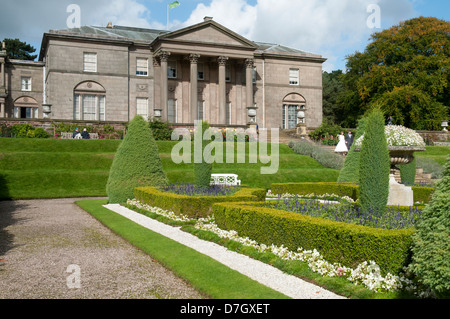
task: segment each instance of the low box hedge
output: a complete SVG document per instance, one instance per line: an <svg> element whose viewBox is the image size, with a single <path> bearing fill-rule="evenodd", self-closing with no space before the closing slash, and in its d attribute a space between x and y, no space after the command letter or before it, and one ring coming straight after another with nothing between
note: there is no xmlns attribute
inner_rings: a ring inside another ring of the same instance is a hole
<svg viewBox="0 0 450 319"><path fill-rule="evenodd" d="M302 195L315 194L319 195L328 194L334 194L340 196L347 196L356 201L359 197L359 186L354 184L336 183L275 183L271 185L271 192L274 194L282 194L286 193ZM414 202L419 202L428 203L431 199L434 189L433 187L413 187L412 188L414 195Z"/></svg>
<svg viewBox="0 0 450 319"><path fill-rule="evenodd" d="M187 216L191 218L200 218L210 216L212 212L212 204L220 202L243 202L264 201L265 197L265 189L243 188L231 195L227 196L195 196L181 195L173 193L161 191L156 187L139 187L134 190L135 198L141 202L153 206L158 207L162 209L171 211L177 214Z"/></svg>
<svg viewBox="0 0 450 319"><path fill-rule="evenodd" d="M299 248L306 250L316 249L327 261L340 264L349 267L355 267L362 262L374 260L380 267L383 275L389 272L397 275L401 269L408 264L414 229L396 230L386 230L332 221L275 209L263 207L261 203L218 203L213 206L213 212L217 225L223 229L237 231L240 236L247 237L267 245L274 244L278 246L283 245L294 252Z"/></svg>

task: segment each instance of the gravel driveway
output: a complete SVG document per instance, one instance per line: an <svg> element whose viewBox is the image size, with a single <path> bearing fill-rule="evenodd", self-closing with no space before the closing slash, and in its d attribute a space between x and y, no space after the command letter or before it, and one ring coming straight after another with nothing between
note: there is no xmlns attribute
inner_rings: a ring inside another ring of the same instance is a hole
<svg viewBox="0 0 450 319"><path fill-rule="evenodd" d="M0 299L44 299L128 299L154 299L158 298L169 299L199 299L204 298L197 291L147 255L110 231L91 216L74 204L75 199L53 199L51 200L33 200L0 202Z"/></svg>

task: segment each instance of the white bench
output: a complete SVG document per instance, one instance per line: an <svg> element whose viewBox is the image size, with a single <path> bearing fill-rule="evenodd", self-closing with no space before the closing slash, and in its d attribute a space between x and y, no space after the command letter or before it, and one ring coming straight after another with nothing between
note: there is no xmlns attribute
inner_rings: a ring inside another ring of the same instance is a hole
<svg viewBox="0 0 450 319"><path fill-rule="evenodd" d="M210 185L221 185L234 186L241 185L241 181L237 179L239 178L237 174L211 174L211 180Z"/></svg>

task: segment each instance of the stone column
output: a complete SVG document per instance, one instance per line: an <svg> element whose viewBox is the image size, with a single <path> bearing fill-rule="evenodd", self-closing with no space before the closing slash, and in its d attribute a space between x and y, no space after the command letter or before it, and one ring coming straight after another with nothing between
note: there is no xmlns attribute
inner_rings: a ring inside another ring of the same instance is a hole
<svg viewBox="0 0 450 319"><path fill-rule="evenodd" d="M159 55L160 58L161 68L160 74L161 78L161 91L160 95L161 99L161 106L160 104L161 112L161 120L163 121L167 121L168 119L168 60L171 53L167 51L161 51Z"/></svg>
<svg viewBox="0 0 450 319"><path fill-rule="evenodd" d="M189 58L190 60L190 109L191 115L190 122L193 123L196 119L197 121L198 105L198 60L200 56L201 55L195 54L190 54Z"/></svg>
<svg viewBox="0 0 450 319"><path fill-rule="evenodd" d="M219 99L219 123L217 124L225 124L227 123L226 114L226 65L228 58L229 57L221 56L218 58L219 70L219 95L218 93Z"/></svg>
<svg viewBox="0 0 450 319"><path fill-rule="evenodd" d="M245 63L246 65L246 90L247 108L253 108L254 106L254 99L253 94L254 96L253 87L253 74L254 60L252 59L246 59Z"/></svg>
<svg viewBox="0 0 450 319"><path fill-rule="evenodd" d="M0 63L0 88L4 88L5 86L5 63L6 62L2 61Z"/></svg>
<svg viewBox="0 0 450 319"><path fill-rule="evenodd" d="M4 118L5 116L5 103L2 101L0 101L0 118Z"/></svg>

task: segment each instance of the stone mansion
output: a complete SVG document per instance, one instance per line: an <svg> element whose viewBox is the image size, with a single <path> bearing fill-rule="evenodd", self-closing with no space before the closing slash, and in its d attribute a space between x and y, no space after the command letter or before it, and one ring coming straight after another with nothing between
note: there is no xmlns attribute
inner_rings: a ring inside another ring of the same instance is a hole
<svg viewBox="0 0 450 319"><path fill-rule="evenodd" d="M278 45L251 41L217 23L212 18L206 17L201 23L172 32L119 26L94 27L88 26L64 30L53 30L44 34L38 61L9 60L5 50L0 51L0 118L17 118L107 122L116 121L128 122L137 114L148 118L157 117L176 125L192 125L196 119L205 119L213 126L244 126L256 122L260 128L295 128L300 121L312 129L320 126L322 119L322 65L325 60L321 56ZM303 111L304 117L297 117L299 111Z"/></svg>

